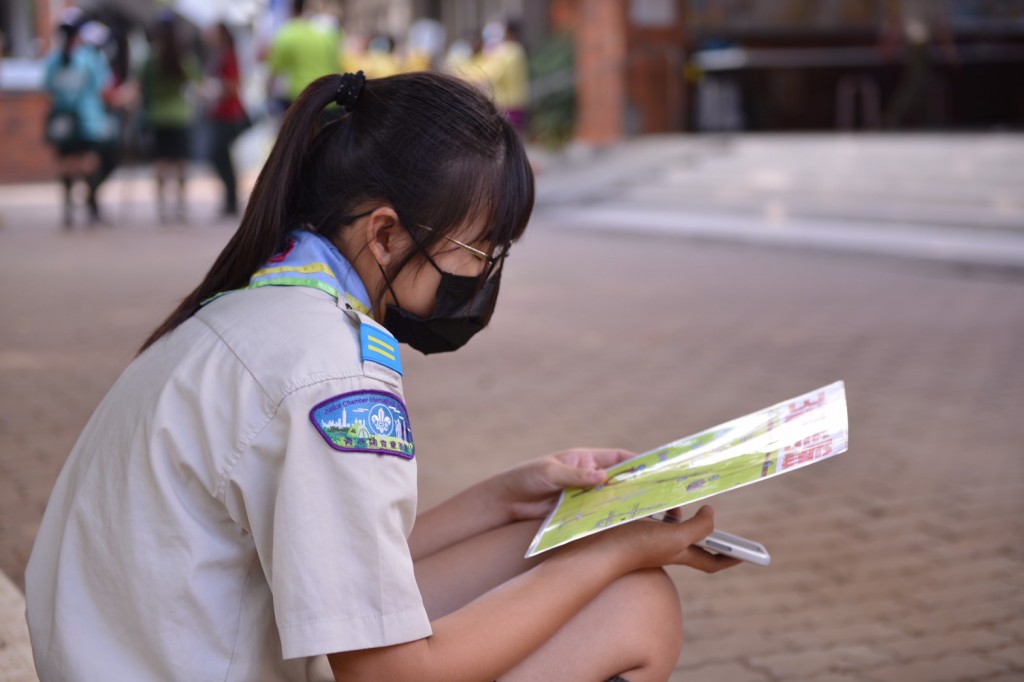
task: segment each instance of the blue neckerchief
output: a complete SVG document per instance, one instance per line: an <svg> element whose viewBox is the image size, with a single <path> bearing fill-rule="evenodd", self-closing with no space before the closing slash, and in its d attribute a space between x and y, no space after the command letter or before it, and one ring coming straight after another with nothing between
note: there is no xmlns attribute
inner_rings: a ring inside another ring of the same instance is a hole
<svg viewBox="0 0 1024 682"><path fill-rule="evenodd" d="M306 230L292 231L290 244L283 253L276 255L252 276L246 288L251 289L267 286L305 286L325 291L337 299L343 298L358 312L369 314L371 307L368 293L354 268L328 239Z"/></svg>
<svg viewBox="0 0 1024 682"><path fill-rule="evenodd" d="M403 370L398 348L398 341L384 328L367 317L371 309L368 292L352 266L328 239L306 230L296 230L291 233L289 243L285 251L272 257L261 269L254 273L245 289L252 289L268 286L304 286L324 291L361 314L360 335L363 362L370 361L389 368L401 375ZM220 293L202 302L202 306L233 291Z"/></svg>

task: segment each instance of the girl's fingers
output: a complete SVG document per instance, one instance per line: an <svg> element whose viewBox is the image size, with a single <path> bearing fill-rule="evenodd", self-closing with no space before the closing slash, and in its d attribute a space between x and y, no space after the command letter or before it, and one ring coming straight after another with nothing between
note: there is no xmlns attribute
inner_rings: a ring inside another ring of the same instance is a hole
<svg viewBox="0 0 1024 682"><path fill-rule="evenodd" d="M714 513L712 507L706 505L701 507L695 515L686 521L681 520L683 511L679 508L671 509L666 512L666 519L671 518L685 528L688 536L685 540L690 546L685 550L686 554L682 563L707 573L713 573L738 564L741 560L722 554L717 554L709 552L693 544L707 537L714 529Z"/></svg>
<svg viewBox="0 0 1024 682"><path fill-rule="evenodd" d="M700 541L709 535L714 529L714 513L712 507L704 505L690 518L680 522L681 528L685 528L689 536L687 541L691 544Z"/></svg>
<svg viewBox="0 0 1024 682"><path fill-rule="evenodd" d="M667 522L679 523L684 520L682 508L677 508L668 509L665 513L664 520Z"/></svg>
<svg viewBox="0 0 1024 682"><path fill-rule="evenodd" d="M554 463L549 469L547 475L548 480L557 488L574 487L591 487L604 482L606 476L604 472L596 469L580 468L558 463Z"/></svg>
<svg viewBox="0 0 1024 682"><path fill-rule="evenodd" d="M636 455L629 451L618 449L599 449L590 451L590 453L596 465L600 468L606 468L620 463Z"/></svg>
<svg viewBox="0 0 1024 682"><path fill-rule="evenodd" d="M721 554L713 554L700 547L692 546L687 551L687 556L684 563L703 572L712 573L737 565L741 560Z"/></svg>

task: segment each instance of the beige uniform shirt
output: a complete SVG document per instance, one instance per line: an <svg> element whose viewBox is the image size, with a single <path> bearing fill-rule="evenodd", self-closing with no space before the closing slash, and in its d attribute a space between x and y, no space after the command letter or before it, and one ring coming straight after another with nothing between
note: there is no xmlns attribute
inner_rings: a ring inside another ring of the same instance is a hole
<svg viewBox="0 0 1024 682"><path fill-rule="evenodd" d="M212 302L132 363L100 404L66 463L48 505L26 573L27 612L35 660L42 680L292 680L331 679L323 654L397 644L429 636L430 626L418 590L407 543L416 507L416 462L412 457L337 450L311 417L313 408L339 395L369 392L404 408L399 373L377 363L362 361L360 326L374 324L320 290L298 287L267 287L231 293ZM376 327L375 336L394 339Z"/></svg>

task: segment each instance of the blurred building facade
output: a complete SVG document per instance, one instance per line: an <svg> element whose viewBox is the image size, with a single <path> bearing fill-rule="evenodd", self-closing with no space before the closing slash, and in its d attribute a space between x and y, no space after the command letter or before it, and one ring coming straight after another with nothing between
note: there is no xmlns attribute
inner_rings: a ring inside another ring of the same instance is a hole
<svg viewBox="0 0 1024 682"><path fill-rule="evenodd" d="M394 37L404 36L415 21L426 18L436 21L443 27L447 43L462 39L473 32L477 34L488 21L513 19L521 25L524 40L528 47L535 47L550 30L550 0L339 0L346 31L368 34L386 33Z"/></svg>
<svg viewBox="0 0 1024 682"><path fill-rule="evenodd" d="M599 146L633 135L664 132L895 129L975 129L1024 128L1024 0L318 0L306 4L339 16L349 34L388 33L401 45L413 25L426 18L442 29L446 45L479 31L491 19L515 19L521 27L521 38L532 54L543 53L554 37L565 36L571 53L565 66L539 75L532 84L534 105L543 106L546 97L569 107L571 136ZM0 134L3 138L0 182L50 178L52 161L41 135L48 103L38 86L56 15L65 7L76 3L117 30L145 24L165 1L155 0L10 0L0 5L3 57L0 61ZM285 19L291 0L173 0L172 7L199 22L228 17L256 38ZM120 68L128 71L128 45L124 46ZM547 97L563 91L571 97Z"/></svg>
<svg viewBox="0 0 1024 682"><path fill-rule="evenodd" d="M1024 26L1024 0L403 0L342 0L346 25L400 34L414 20L430 17L445 25L449 41L481 27L489 18L510 17L520 20L526 46L537 49L551 33L566 32L573 37L576 64L571 78L553 79L576 90L576 136L597 145L637 134L678 131L737 131L888 129L975 129L1024 126Z"/></svg>
<svg viewBox="0 0 1024 682"><path fill-rule="evenodd" d="M514 20L519 24L524 45L532 52L538 51L553 34L569 34L575 44L575 68L569 73L552 73L539 88L546 92L560 88L576 91L576 134L590 142L606 143L627 135L678 129L677 122L684 120L685 84L677 76L683 73L684 53L683 13L677 0L632 2L612 0L342 0L345 29L367 33L384 32L401 36L416 19L433 19L442 25L449 42L479 31L490 20Z"/></svg>
<svg viewBox="0 0 1024 682"><path fill-rule="evenodd" d="M1024 127L1024 19L1024 0L551 0L552 12L561 12L574 33L576 49L577 134L585 140L600 143L642 133L678 131L755 131L883 129L979 129Z"/></svg>
<svg viewBox="0 0 1024 682"><path fill-rule="evenodd" d="M687 88L690 95L688 130L915 129L945 129L1019 127L1024 123L1024 90L1018 85L1024 78L1024 0L817 0L813 1L693 0L687 1Z"/></svg>
<svg viewBox="0 0 1024 682"><path fill-rule="evenodd" d="M55 178L55 167L51 152L43 140L44 123L49 107L48 97L38 88L42 77L42 64L39 57L49 50L53 15L65 6L63 2L46 2L8 1L0 5L0 112L0 182Z"/></svg>

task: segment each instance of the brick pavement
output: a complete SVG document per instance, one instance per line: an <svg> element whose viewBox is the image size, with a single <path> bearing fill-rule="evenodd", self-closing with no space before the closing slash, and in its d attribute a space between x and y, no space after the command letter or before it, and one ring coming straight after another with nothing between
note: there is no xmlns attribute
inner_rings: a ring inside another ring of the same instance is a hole
<svg viewBox="0 0 1024 682"><path fill-rule="evenodd" d="M1019 351L1024 332L1024 280L1011 276L844 256L697 243L673 238L561 231L541 214L512 256L493 328L457 355L426 358L407 352L407 392L421 454L422 505L429 505L474 479L526 456L584 443L645 449L842 377L847 383L851 423L851 451L831 461L714 499L720 527L761 540L774 554L771 568L744 566L714 577L673 569L683 600L688 638L674 678L732 681L823 680L854 682L1024 679L1024 461L1024 366ZM52 481L84 421L146 333L199 276L230 233L226 226L161 229L149 223L61 235L48 222L26 225L10 212L0 238L0 269L6 287L0 336L0 567L20 586L27 554Z"/></svg>

